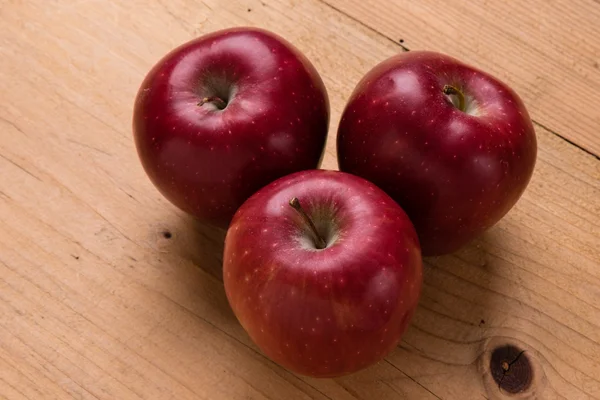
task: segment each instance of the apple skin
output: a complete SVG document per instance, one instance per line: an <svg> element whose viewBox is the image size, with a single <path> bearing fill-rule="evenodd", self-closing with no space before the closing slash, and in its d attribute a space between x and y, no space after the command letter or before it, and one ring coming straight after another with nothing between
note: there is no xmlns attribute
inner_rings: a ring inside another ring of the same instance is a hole
<svg viewBox="0 0 600 400"><path fill-rule="evenodd" d="M367 73L354 90L343 112L337 135L337 156L340 170L355 174L371 181L384 190L402 206L416 227L424 256L442 255L456 251L499 221L516 203L528 185L536 163L537 143L534 128L523 102L511 88L492 76L446 55L425 51L412 51L388 58ZM458 97L444 94L444 85L453 85L465 94L466 112L457 109Z"/></svg>
<svg viewBox="0 0 600 400"><path fill-rule="evenodd" d="M364 179L338 171L312 170L291 174L264 187L246 201L236 213L227 232L224 253L224 281L227 297L236 316L251 338L266 355L279 364L296 373L314 377L333 377L352 373L379 361L397 345L416 308L422 287L422 262L419 243L414 227L402 209L383 191ZM325 249L317 250L310 230L298 212L287 203L295 196L329 244Z"/></svg>
<svg viewBox="0 0 600 400"><path fill-rule="evenodd" d="M241 27L213 32L181 45L162 58L149 72L140 87L135 101L133 123L135 144L144 169L155 186L172 203L206 223L225 228L236 210L252 193L273 180L293 172L319 167L322 158L329 124L329 101L324 84L315 68L299 50L279 36L261 29ZM220 109L216 102L208 101L200 105L205 98L217 96L227 102L226 108Z"/></svg>

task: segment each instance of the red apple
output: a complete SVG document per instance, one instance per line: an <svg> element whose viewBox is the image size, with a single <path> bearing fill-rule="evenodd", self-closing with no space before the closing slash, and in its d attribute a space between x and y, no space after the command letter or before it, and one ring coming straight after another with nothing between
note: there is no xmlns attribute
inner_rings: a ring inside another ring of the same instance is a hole
<svg viewBox="0 0 600 400"><path fill-rule="evenodd" d="M227 296L234 313L251 338L268 357L292 371L313 377L334 377L355 372L380 360L397 345L416 308L422 285L422 263L419 243L414 227L402 209L383 191L364 179L338 171L311 170L291 174L264 187L246 201L236 213L227 232L224 254L224 283Z"/></svg>
<svg viewBox="0 0 600 400"><path fill-rule="evenodd" d="M412 51L387 59L368 72L356 87L343 112L337 136L337 155L340 169L368 179L383 189L402 206L415 225L424 255L440 255L455 251L495 224L513 207L528 185L536 162L537 145L533 126L523 102L511 88L489 74L442 54L420 51Z"/></svg>
<svg viewBox="0 0 600 400"><path fill-rule="evenodd" d="M312 64L291 44L275 34L255 28L236 28L211 33L182 45L165 56L150 71L141 85L135 103L133 122L135 144L144 169L158 190L176 206L210 224L226 227L235 211L252 193L273 180L296 171L315 168L320 164L329 124L329 102L324 84Z"/></svg>

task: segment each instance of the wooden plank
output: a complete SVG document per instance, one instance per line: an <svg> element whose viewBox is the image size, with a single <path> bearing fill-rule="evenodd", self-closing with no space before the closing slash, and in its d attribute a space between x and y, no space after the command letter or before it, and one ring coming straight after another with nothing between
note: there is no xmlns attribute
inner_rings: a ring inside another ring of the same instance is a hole
<svg viewBox="0 0 600 400"><path fill-rule="evenodd" d="M412 50L425 49L446 53L494 74L515 89L524 100L532 116L537 122L595 155L600 155L600 49L600 4L593 0L561 1L528 0L515 2L473 1L462 0L447 2L431 0L419 1L399 0L392 2L381 0L323 0L328 4L394 41L403 40L402 45Z"/></svg>
<svg viewBox="0 0 600 400"><path fill-rule="evenodd" d="M282 34L304 51L322 73L331 97L332 123L324 167L335 169L334 136L341 110L355 83L376 62L399 51L397 46L319 1L193 1L121 3L54 1L52 5L39 1L11 3L0 10L0 89L5 103L0 111L0 396L12 399L40 398L143 399L298 399L499 398L498 388L486 386L489 374L481 363L493 345L515 342L527 350L541 380L535 388L542 398L592 398L600 396L600 250L600 162L539 127L539 160L531 186L513 211L487 234L455 255L427 260L425 287L420 308L403 342L384 362L351 376L337 379L319 380L296 376L273 364L257 350L232 315L223 292L220 270L223 232L198 225L166 202L151 185L140 167L131 138L131 109L134 95L145 72L164 52L195 35L232 25L258 25Z"/></svg>

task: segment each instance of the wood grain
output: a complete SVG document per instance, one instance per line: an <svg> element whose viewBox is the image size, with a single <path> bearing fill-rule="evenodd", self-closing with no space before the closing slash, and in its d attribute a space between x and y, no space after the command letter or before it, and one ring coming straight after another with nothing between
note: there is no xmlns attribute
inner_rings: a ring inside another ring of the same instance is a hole
<svg viewBox="0 0 600 400"><path fill-rule="evenodd" d="M527 0L516 2L472 1L462 0L449 2L396 0L392 2L355 0L323 0L329 5L394 41L403 40L402 45L412 50L425 49L449 54L494 74L515 89L524 100L535 121L596 155L600 155L600 39L600 3L594 0L552 1Z"/></svg>
<svg viewBox="0 0 600 400"><path fill-rule="evenodd" d="M97 1L5 1L0 9L0 91L4 103L0 111L0 398L13 399L437 399L509 398L490 382L486 356L497 345L513 343L527 351L537 376L529 395L542 399L600 399L600 161L538 126L539 158L534 177L522 200L495 228L455 255L426 260L425 286L419 310L401 345L382 362L359 373L339 379L317 380L291 374L264 357L237 323L227 303L220 278L223 232L199 225L166 202L151 185L140 166L131 137L132 99L146 71L169 49L199 34L234 25L262 26L284 35L312 59L325 80L331 99L332 121L324 167L335 169L334 137L342 107L358 79L372 66L402 48L318 0L227 1L203 0L109 2ZM494 66L518 86L528 82L530 71ZM477 51L452 47L467 58L495 48L492 43L481 41ZM538 102L536 116L550 115L554 109L549 102ZM573 109L546 124L565 124L575 118ZM440 45L435 36L423 33L420 47ZM367 2L384 21L390 15L373 1ZM434 20L434 11L422 12L421 18ZM597 132L585 130L593 142L599 140ZM361 8L366 24L371 20L370 11ZM557 62L548 54L547 65ZM582 119L583 128L594 123Z"/></svg>

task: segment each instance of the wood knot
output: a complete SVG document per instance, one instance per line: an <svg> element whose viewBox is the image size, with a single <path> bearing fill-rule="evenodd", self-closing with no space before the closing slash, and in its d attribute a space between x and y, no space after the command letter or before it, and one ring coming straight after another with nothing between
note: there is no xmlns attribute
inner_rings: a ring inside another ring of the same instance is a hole
<svg viewBox="0 0 600 400"><path fill-rule="evenodd" d="M545 398L544 393L548 387L548 381L538 351L528 343L522 341L515 337L499 336L492 336L483 342L478 362L482 380L486 390L487 397L491 400L498 400L534 398Z"/></svg>
<svg viewBox="0 0 600 400"><path fill-rule="evenodd" d="M493 350L490 359L490 373L500 389L506 392L513 394L519 393L527 390L530 386L533 380L533 371L529 360L525 351L518 348L512 345L504 345Z"/></svg>

